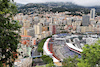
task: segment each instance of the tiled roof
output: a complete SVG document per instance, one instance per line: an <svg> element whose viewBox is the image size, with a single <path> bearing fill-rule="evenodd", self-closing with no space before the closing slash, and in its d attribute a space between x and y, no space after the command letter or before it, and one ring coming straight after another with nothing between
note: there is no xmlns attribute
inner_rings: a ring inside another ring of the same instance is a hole
<svg viewBox="0 0 100 67"><path fill-rule="evenodd" d="M33 36L25 35L21 35L21 37L31 37Z"/></svg>

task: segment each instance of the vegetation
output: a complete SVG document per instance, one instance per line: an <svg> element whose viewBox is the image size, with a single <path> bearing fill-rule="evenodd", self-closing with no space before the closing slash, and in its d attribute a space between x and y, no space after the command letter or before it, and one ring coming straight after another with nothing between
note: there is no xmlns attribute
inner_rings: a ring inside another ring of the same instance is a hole
<svg viewBox="0 0 100 67"><path fill-rule="evenodd" d="M50 63L45 65L39 66L38 65L35 67L57 67L52 63Z"/></svg>
<svg viewBox="0 0 100 67"><path fill-rule="evenodd" d="M44 66L37 66L39 65L35 66L36 67L46 67Z"/></svg>
<svg viewBox="0 0 100 67"><path fill-rule="evenodd" d="M80 16L82 15L80 14L74 13L77 11L83 13L81 14L86 14L90 13L90 9L93 8L97 9L96 10L97 15L100 15L100 7L99 6L89 7L85 7L77 5L73 3L55 3L51 2L53 3L44 3L32 4L34 3L27 4L19 8L18 7L19 13L29 14L28 13L34 14L32 13L34 13L38 11L40 12L38 13L41 13L45 11L46 12L50 12L50 11L55 13L56 11L60 12L64 12L67 11L71 12L71 15L75 15L73 14ZM42 8L42 9L41 10L41 8ZM35 9L36 9L36 10L35 11ZM70 15L70 14L69 13L69 15Z"/></svg>
<svg viewBox="0 0 100 67"><path fill-rule="evenodd" d="M34 8L34 7L39 8L45 7L47 5L39 4L34 4L30 3L32 4L26 4L26 5L19 8L19 9L23 9Z"/></svg>
<svg viewBox="0 0 100 67"><path fill-rule="evenodd" d="M43 53L43 49L42 49L44 44L46 40L47 39L45 39L41 40L41 41L38 45L38 50L37 48L38 52L39 52Z"/></svg>
<svg viewBox="0 0 100 67"><path fill-rule="evenodd" d="M17 58L16 52L17 46L17 45L19 42L20 37L18 33L13 31L19 31L21 26L19 26L18 22L13 20L13 16L18 12L16 12L17 10L15 4L14 4L10 2L8 1L10 0L0 0L0 44L1 42L0 47L0 67L3 67L5 64L5 66L9 65L9 67L13 67L12 66L14 62L15 58Z"/></svg>
<svg viewBox="0 0 100 67"><path fill-rule="evenodd" d="M42 40L41 41L38 45L38 50L37 48L38 52L39 52L43 53L43 49L42 49L44 44L47 39L51 37L50 35L49 37L45 38Z"/></svg>
<svg viewBox="0 0 100 67"><path fill-rule="evenodd" d="M100 44L99 46L100 42L100 39L98 42L93 45L89 46L90 45L85 45L84 49L83 47L82 58L78 60L80 61L78 64L79 67L98 67L96 66L100 67L100 53L99 55L100 51Z"/></svg>
<svg viewBox="0 0 100 67"><path fill-rule="evenodd" d="M100 12L97 12L97 15L100 16Z"/></svg>
<svg viewBox="0 0 100 67"><path fill-rule="evenodd" d="M71 57L64 59L63 63L63 67L77 67L78 59L77 61L78 57L77 55L72 58Z"/></svg>
<svg viewBox="0 0 100 67"><path fill-rule="evenodd" d="M81 55L82 57L81 58L77 58L77 56L76 56L73 58L69 57L69 58L64 59L63 63L63 67L100 67L100 53L99 55L100 51L100 39L98 42L92 45L85 45L85 48L84 46L83 51Z"/></svg>
<svg viewBox="0 0 100 67"><path fill-rule="evenodd" d="M83 37L81 36L77 37L80 39L78 40L82 40Z"/></svg>
<svg viewBox="0 0 100 67"><path fill-rule="evenodd" d="M32 63L32 67L34 63L34 62L33 60Z"/></svg>
<svg viewBox="0 0 100 67"><path fill-rule="evenodd" d="M79 16L83 16L81 14L72 12L71 14L65 14L68 15Z"/></svg>
<svg viewBox="0 0 100 67"><path fill-rule="evenodd" d="M57 67L52 63L50 63L45 66L47 67Z"/></svg>
<svg viewBox="0 0 100 67"><path fill-rule="evenodd" d="M49 63L53 63L53 59L48 56L44 55L41 57L44 63L48 64Z"/></svg>
<svg viewBox="0 0 100 67"><path fill-rule="evenodd" d="M65 12L67 10L64 8L58 7L60 8L53 8L51 11L55 13L55 12L59 11L57 12Z"/></svg>

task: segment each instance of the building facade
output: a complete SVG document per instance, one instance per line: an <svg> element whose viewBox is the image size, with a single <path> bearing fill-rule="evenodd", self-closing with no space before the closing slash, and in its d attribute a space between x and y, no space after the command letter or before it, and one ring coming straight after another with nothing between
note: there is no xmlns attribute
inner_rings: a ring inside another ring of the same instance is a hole
<svg viewBox="0 0 100 67"><path fill-rule="evenodd" d="M82 26L88 26L90 23L90 16L86 15L84 15L82 19Z"/></svg>
<svg viewBox="0 0 100 67"><path fill-rule="evenodd" d="M95 9L93 9L95 8L91 9L90 14L90 19L93 20L95 19Z"/></svg>

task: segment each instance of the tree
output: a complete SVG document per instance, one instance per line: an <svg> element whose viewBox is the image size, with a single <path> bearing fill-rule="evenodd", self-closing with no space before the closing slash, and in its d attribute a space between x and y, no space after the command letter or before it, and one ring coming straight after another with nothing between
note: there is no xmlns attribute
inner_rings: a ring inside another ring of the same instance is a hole
<svg viewBox="0 0 100 67"><path fill-rule="evenodd" d="M50 63L45 66L47 67L57 67L52 63Z"/></svg>
<svg viewBox="0 0 100 67"><path fill-rule="evenodd" d="M53 63L52 57L51 59L49 56L44 55L40 58L42 58L43 62L47 64L48 63Z"/></svg>
<svg viewBox="0 0 100 67"><path fill-rule="evenodd" d="M43 53L43 51L42 47L38 47L37 51Z"/></svg>
<svg viewBox="0 0 100 67"><path fill-rule="evenodd" d="M13 64L16 57L15 58L16 54L17 44L19 43L20 35L19 37L18 31L20 31L20 27L17 21L13 20L13 16L15 16L17 9L14 3L12 3L8 0L0 0L0 65L5 64L6 65L10 65L8 66L12 67ZM1 65L0 67L2 67Z"/></svg>
<svg viewBox="0 0 100 67"><path fill-rule="evenodd" d="M63 67L77 67L78 59L77 61L78 57L76 54L72 59L69 55L69 58L64 59L63 63Z"/></svg>
<svg viewBox="0 0 100 67"><path fill-rule="evenodd" d="M98 42L92 45L85 45L84 49L83 47L82 58L78 60L80 61L77 65L80 67L98 67L96 66L100 67L100 53L99 55L100 51L100 39Z"/></svg>
<svg viewBox="0 0 100 67"><path fill-rule="evenodd" d="M47 39L53 37L51 36L47 36L49 37L45 38L39 42L41 43L38 44L38 48L37 51L43 53L43 49L42 49L44 44Z"/></svg>

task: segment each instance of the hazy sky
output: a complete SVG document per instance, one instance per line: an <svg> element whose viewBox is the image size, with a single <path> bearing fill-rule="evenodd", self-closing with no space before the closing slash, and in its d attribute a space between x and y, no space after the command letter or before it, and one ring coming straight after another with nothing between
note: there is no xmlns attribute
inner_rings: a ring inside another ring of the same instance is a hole
<svg viewBox="0 0 100 67"><path fill-rule="evenodd" d="M86 6L98 6L99 5L100 7L100 0L14 0L15 2L24 4L31 3L39 3L52 2L72 2L79 5Z"/></svg>

